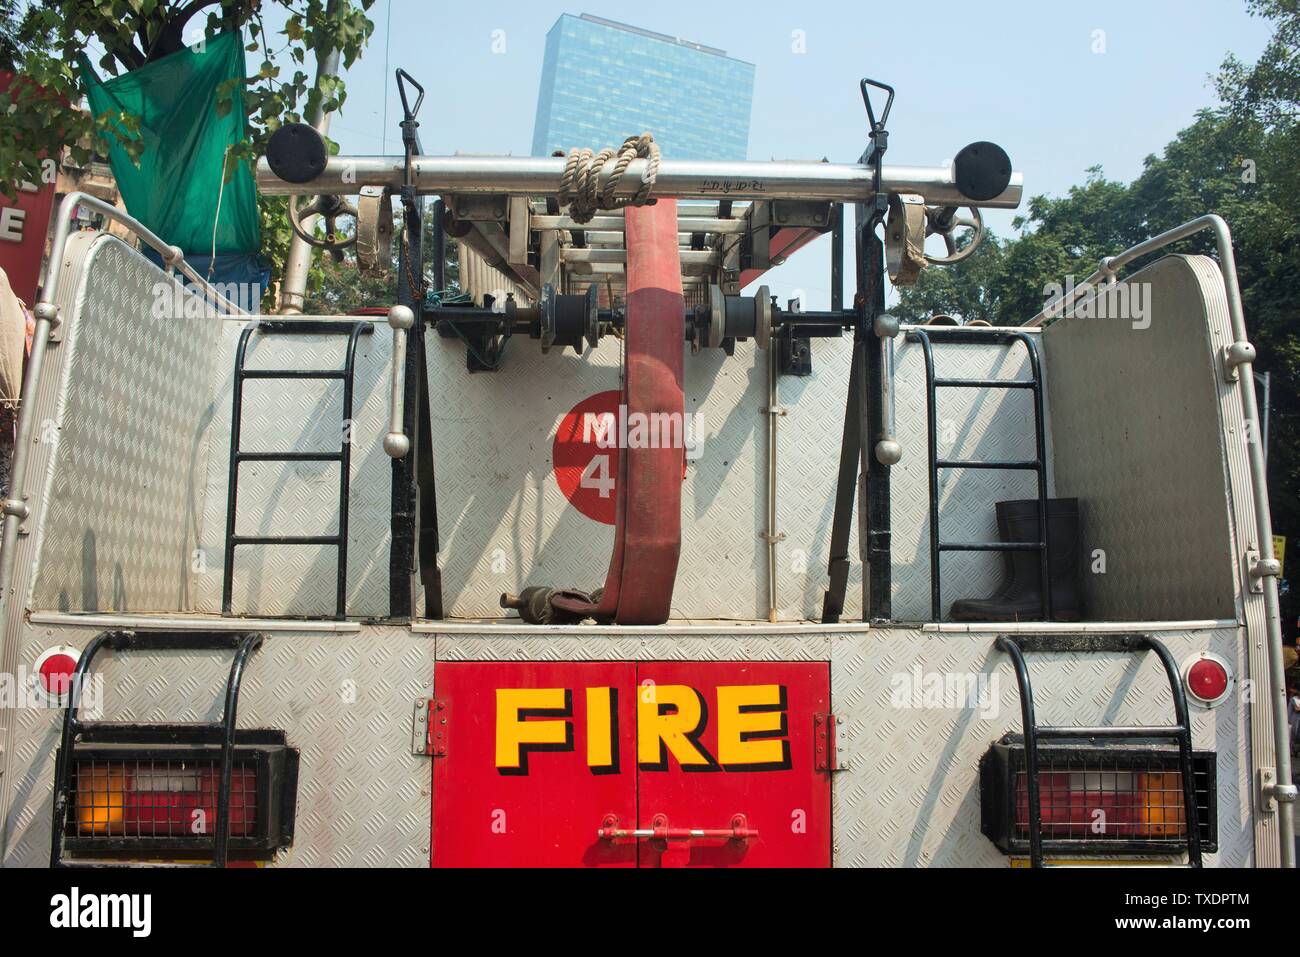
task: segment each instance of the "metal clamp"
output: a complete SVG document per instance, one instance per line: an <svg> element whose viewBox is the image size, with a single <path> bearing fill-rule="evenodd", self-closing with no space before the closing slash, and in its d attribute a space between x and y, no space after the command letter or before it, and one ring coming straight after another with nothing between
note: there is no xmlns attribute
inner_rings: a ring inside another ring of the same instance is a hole
<svg viewBox="0 0 1300 957"><path fill-rule="evenodd" d="M408 331L413 327L415 319L413 309L403 305L396 305L389 309L388 322L393 331L392 380L389 427L383 443L384 450L391 458L398 459L404 458L410 452L411 440L404 432L404 404L406 352Z"/></svg>
<svg viewBox="0 0 1300 957"><path fill-rule="evenodd" d="M1254 363L1257 356L1256 348L1248 341L1237 341L1223 348L1224 377L1225 381L1232 382L1238 381L1238 366Z"/></svg>

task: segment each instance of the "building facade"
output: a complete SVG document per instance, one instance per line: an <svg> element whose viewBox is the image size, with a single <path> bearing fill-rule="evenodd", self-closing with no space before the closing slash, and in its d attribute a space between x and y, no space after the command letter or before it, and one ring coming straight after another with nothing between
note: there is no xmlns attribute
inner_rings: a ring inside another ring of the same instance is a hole
<svg viewBox="0 0 1300 957"><path fill-rule="evenodd" d="M724 51L585 14L578 16L563 14L548 32L532 150L537 157L577 147L617 146L629 135L652 132L666 155L676 159L746 160L755 65L726 55Z"/></svg>

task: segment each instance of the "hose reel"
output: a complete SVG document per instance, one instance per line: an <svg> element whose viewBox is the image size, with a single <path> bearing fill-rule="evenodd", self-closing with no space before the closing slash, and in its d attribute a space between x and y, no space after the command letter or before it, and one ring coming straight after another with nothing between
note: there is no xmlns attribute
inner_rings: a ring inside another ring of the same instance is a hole
<svg viewBox="0 0 1300 957"><path fill-rule="evenodd" d="M773 323L772 297L767 286L760 286L754 297L724 295L721 286L711 285L708 305L698 306L688 326L692 354L698 354L705 348L721 348L729 355L734 354L736 340L754 339L758 348L767 349L771 342Z"/></svg>

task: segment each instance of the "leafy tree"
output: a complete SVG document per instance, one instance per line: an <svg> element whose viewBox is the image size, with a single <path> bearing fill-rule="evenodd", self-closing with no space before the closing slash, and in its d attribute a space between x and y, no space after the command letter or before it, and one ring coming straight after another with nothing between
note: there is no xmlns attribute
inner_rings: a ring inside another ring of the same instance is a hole
<svg viewBox="0 0 1300 957"><path fill-rule="evenodd" d="M1300 322L1294 294L1300 286L1300 222L1294 214L1294 197L1300 194L1300 0L1247 0L1249 12L1274 20L1274 35L1257 63L1247 66L1229 55L1216 78L1222 106L1201 111L1158 156L1147 156L1142 174L1129 185L1106 179L1099 168L1090 169L1085 182L1062 197L1034 196L1016 226L1021 235L1005 240L990 238L984 247L956 266L924 270L917 285L901 292L901 302L893 311L908 321L922 321L937 310L1016 326L1046 305L1045 285L1063 283L1071 273L1080 281L1106 256L1210 211L1222 215L1233 229L1235 255L1250 338L1258 350L1257 373L1271 372L1269 479L1275 530L1290 537L1300 534ZM1212 236L1204 232L1157 253L1152 258L1175 251L1216 255ZM1284 618L1293 625L1300 605L1300 589L1284 596ZM1296 569L1300 543L1292 548L1291 568Z"/></svg>
<svg viewBox="0 0 1300 957"><path fill-rule="evenodd" d="M0 113L16 107L0 131L0 189L11 195L16 181L41 181L41 160L68 147L75 163L87 163L94 147L117 141L136 156L143 147L132 118L110 112L94 117L78 108L84 94L77 66L78 55L96 46L105 50L97 65L109 76L133 70L217 33L236 29L245 31L251 74L245 81L244 104L250 119L248 140L232 152L232 162L250 162L264 150L266 140L284 122L298 121L315 109L337 110L346 98L340 77L323 77L318 87L313 81L314 65L307 53L326 43L340 51L343 67L352 66L370 38L374 26L366 14L375 0L275 0L286 19L276 34L266 28L262 0L48 0L28 5L16 30L0 31L0 60L4 55L4 36L12 36L15 47L14 66L28 80L0 96ZM290 241L284 198L260 198L264 251L278 276ZM17 11L15 0L0 0L0 22ZM219 92L218 109L229 109L234 86Z"/></svg>
<svg viewBox="0 0 1300 957"><path fill-rule="evenodd" d="M322 256L319 268L319 280L308 293L304 305L305 314L349 314L365 307L385 306L397 302L398 256L399 240L394 238L388 269L382 274L362 274L358 268L355 255L352 251L345 252L343 263L335 263L329 256ZM429 294L442 292L444 299L459 292L459 275L456 243L449 238L446 245L446 259L444 265L444 278L447 288L441 291L434 288L433 235L432 204L427 207L423 222L424 280ZM403 217L400 207L395 212L395 237L400 237Z"/></svg>
<svg viewBox="0 0 1300 957"><path fill-rule="evenodd" d="M18 57L19 47L18 41L19 13L17 0L0 0L0 70L13 71Z"/></svg>

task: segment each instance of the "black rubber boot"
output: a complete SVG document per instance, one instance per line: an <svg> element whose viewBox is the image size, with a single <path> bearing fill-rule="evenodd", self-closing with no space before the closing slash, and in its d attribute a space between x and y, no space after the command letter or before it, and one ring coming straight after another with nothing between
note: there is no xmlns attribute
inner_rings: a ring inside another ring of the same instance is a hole
<svg viewBox="0 0 1300 957"><path fill-rule="evenodd" d="M984 599L965 599L954 602L949 617L955 621L984 622L1034 621L1043 619L1041 568L1039 551L1010 551L1004 553L1007 578L994 595ZM1079 573L1079 520L1077 499L1049 499L1047 505L1049 528L1049 574L1051 583L1052 619L1058 621L1078 621L1082 616L1081 587ZM1037 499L996 502L999 540L1003 542L1040 542Z"/></svg>

